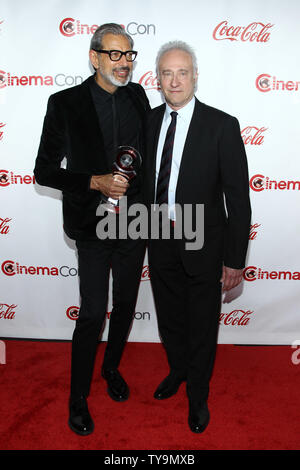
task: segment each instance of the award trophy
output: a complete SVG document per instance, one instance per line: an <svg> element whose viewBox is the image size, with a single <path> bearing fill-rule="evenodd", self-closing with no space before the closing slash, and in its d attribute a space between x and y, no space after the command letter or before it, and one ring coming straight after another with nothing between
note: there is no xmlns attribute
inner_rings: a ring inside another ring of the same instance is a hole
<svg viewBox="0 0 300 470"><path fill-rule="evenodd" d="M138 151L134 148L130 146L119 146L117 150L117 156L115 161L113 164L113 168L112 172L114 178L120 181L130 182L137 174L137 173L140 168L142 161L141 157ZM102 195L102 199L101 203L106 210L110 212L119 213L119 201L106 196Z"/></svg>

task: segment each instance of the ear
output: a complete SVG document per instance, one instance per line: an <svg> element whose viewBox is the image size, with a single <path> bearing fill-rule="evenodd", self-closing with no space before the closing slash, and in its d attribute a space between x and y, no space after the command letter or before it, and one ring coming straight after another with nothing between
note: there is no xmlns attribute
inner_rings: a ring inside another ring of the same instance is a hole
<svg viewBox="0 0 300 470"><path fill-rule="evenodd" d="M157 84L160 89L161 87L159 72L157 72L156 75Z"/></svg>
<svg viewBox="0 0 300 470"><path fill-rule="evenodd" d="M99 65L99 60L98 55L95 51L91 50L89 52L89 58L92 64L95 69L98 69Z"/></svg>

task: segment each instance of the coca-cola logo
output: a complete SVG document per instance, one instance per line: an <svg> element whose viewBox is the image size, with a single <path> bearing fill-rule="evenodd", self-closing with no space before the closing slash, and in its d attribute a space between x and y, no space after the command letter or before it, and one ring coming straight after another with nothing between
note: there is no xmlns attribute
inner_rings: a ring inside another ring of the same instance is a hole
<svg viewBox="0 0 300 470"><path fill-rule="evenodd" d="M8 304L2 303L4 304L0 304L0 319L6 319L11 320L15 318L15 310L17 306L17 305L12 304Z"/></svg>
<svg viewBox="0 0 300 470"><path fill-rule="evenodd" d="M275 180L260 174L255 174L257 175L252 176L249 182L249 185L252 190L256 192L260 192L264 190L300 190L300 181L296 180Z"/></svg>
<svg viewBox="0 0 300 470"><path fill-rule="evenodd" d="M66 312L67 317L72 320L77 320L79 315L79 307L77 306L72 306L68 308Z"/></svg>
<svg viewBox="0 0 300 470"><path fill-rule="evenodd" d="M264 132L269 128L252 126L248 126L243 129L242 128L241 135L245 146L246 145L262 145L264 141Z"/></svg>
<svg viewBox="0 0 300 470"><path fill-rule="evenodd" d="M12 304L8 304L2 303L4 304L0 304L0 319L6 319L11 320L15 318L15 310L17 306L17 305Z"/></svg>
<svg viewBox="0 0 300 470"><path fill-rule="evenodd" d="M247 42L246 41L252 42L265 43L269 41L270 37L270 30L274 25L270 23L253 22L246 26L233 26L228 24L228 21L224 20L217 25L214 30L212 35L214 40L218 41L222 40L237 41Z"/></svg>
<svg viewBox="0 0 300 470"><path fill-rule="evenodd" d="M233 310L232 312L228 313L221 313L219 316L219 323L225 326L247 326L251 320L251 316L254 312L250 310L244 311L246 310Z"/></svg>
<svg viewBox="0 0 300 470"><path fill-rule="evenodd" d="M10 223L12 219L10 218L0 218L0 234L3 235L7 235L9 232L10 227L9 224Z"/></svg>
<svg viewBox="0 0 300 470"><path fill-rule="evenodd" d="M264 73L258 76L255 81L255 86L259 91L264 93L272 91L298 91L299 89L300 81L293 81L291 80L285 81L281 79L278 79L274 76Z"/></svg>
<svg viewBox="0 0 300 470"><path fill-rule="evenodd" d="M149 267L150 266L147 265L143 266L141 277L141 281L149 281L150 279Z"/></svg>
<svg viewBox="0 0 300 470"><path fill-rule="evenodd" d="M139 81L139 84L143 86L145 90L150 90L154 89L155 90L159 90L161 89L159 84L157 76L151 71L147 71L146 73L142 75Z"/></svg>
<svg viewBox="0 0 300 470"><path fill-rule="evenodd" d="M3 170L5 169L0 169L0 187L6 187L10 185L23 184L27 185L34 184L35 184L35 179L34 175L25 175L15 174L11 171Z"/></svg>
<svg viewBox="0 0 300 470"><path fill-rule="evenodd" d="M91 25L83 24L80 20L69 17L62 20L59 25L59 30L62 35L66 37L72 37L76 35L86 35L94 34L97 29L100 26L96 24ZM156 35L156 26L153 24L146 24L140 23L136 21L131 21L125 25L121 25L126 31L129 35Z"/></svg>
<svg viewBox="0 0 300 470"><path fill-rule="evenodd" d="M281 270L279 271L275 270L269 271L271 270L264 269L254 266L247 266L243 271L243 278L247 281L252 282L258 280L300 280L300 272L295 271L295 272L287 270Z"/></svg>
<svg viewBox="0 0 300 470"><path fill-rule="evenodd" d="M0 140L4 139L3 138L4 132L3 129L2 131L3 127L7 124L0 122Z"/></svg>
<svg viewBox="0 0 300 470"><path fill-rule="evenodd" d="M262 225L260 224L256 223L250 226L250 228L249 239L251 240L255 240L257 236L257 229Z"/></svg>

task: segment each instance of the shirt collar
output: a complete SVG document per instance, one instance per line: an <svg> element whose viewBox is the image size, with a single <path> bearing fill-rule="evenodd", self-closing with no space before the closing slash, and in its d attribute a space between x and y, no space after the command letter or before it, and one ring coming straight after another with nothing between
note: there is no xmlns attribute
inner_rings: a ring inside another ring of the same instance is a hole
<svg viewBox="0 0 300 470"><path fill-rule="evenodd" d="M193 96L191 100L183 107L178 110L177 109L178 117L179 117L184 120L190 120L194 110L195 102L195 96ZM166 102L165 119L169 119L170 113L174 111Z"/></svg>
<svg viewBox="0 0 300 470"><path fill-rule="evenodd" d="M96 81L96 75L95 73L90 82L91 87L94 91L99 99L101 98L103 102L110 100L113 97L111 96L115 96L120 93L120 89L126 87L117 87L116 91L112 94L103 89Z"/></svg>

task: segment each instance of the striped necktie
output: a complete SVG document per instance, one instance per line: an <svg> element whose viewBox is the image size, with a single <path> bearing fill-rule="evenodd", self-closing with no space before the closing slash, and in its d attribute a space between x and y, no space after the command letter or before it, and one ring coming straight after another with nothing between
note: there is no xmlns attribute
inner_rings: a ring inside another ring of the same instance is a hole
<svg viewBox="0 0 300 470"><path fill-rule="evenodd" d="M156 199L156 203L159 204L168 203L168 191L172 160L173 148L176 126L177 112L171 112L171 122L169 126L167 131L164 145L162 154L160 168L157 183Z"/></svg>

